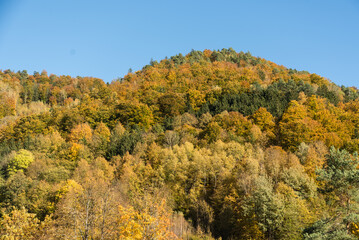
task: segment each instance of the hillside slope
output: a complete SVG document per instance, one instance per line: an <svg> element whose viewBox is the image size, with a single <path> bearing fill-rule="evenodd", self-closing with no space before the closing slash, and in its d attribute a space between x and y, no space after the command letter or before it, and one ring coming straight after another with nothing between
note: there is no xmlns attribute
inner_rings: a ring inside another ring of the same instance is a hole
<svg viewBox="0 0 359 240"><path fill-rule="evenodd" d="M358 237L359 225L356 196L359 183L358 160L355 152L359 150L359 94L356 88L339 86L318 75L287 68L244 52L236 53L232 48L219 51L192 51L185 56L181 54L159 61L153 61L142 69L109 83L96 78L48 75L45 71L31 75L26 72L0 71L0 205L3 210L0 222L0 235L11 237L22 232L27 239L175 239L179 238L202 239L218 238L227 239L320 239L334 239L345 235L349 239Z"/></svg>

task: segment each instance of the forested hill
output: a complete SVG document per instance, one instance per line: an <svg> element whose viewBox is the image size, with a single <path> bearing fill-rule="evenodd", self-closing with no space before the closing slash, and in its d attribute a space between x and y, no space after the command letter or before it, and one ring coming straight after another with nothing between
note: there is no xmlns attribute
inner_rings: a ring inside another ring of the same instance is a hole
<svg viewBox="0 0 359 240"><path fill-rule="evenodd" d="M141 70L129 73L122 78L106 83L97 78L48 75L46 71L30 75L26 72L0 71L0 216L0 236L11 237L21 236L25 239L290 239L357 239L359 235L358 195L359 179L357 152L359 148L359 93L355 87L341 87L316 74L287 68L244 52L236 53L232 48L219 51L192 51L186 55L181 54L159 61L152 61Z"/></svg>

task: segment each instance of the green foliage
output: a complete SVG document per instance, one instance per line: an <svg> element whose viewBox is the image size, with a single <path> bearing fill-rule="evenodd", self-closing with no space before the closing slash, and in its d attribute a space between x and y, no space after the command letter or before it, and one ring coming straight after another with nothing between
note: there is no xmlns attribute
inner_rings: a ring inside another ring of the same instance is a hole
<svg viewBox="0 0 359 240"><path fill-rule="evenodd" d="M331 216L322 219L311 226L304 231L304 235L305 239L357 239L350 231L350 225L359 221L358 206L358 199L357 201L359 182L359 170L357 169L359 161L357 156L352 156L345 150L338 150L332 147L324 165L322 169L318 170L318 180L323 182L323 186L321 190L326 193L328 205L332 208L330 212Z"/></svg>
<svg viewBox="0 0 359 240"><path fill-rule="evenodd" d="M322 169L318 170L318 181L325 181L325 187L323 190L327 192L335 192L337 196L349 197L351 188L355 188L359 186L359 169L357 169L359 161L356 155L352 156L345 150L339 150L332 147L324 165Z"/></svg>
<svg viewBox="0 0 359 240"><path fill-rule="evenodd" d="M137 128L138 129L133 129L129 131L127 131L123 133L113 132L111 136L111 140L110 140L107 153L107 157L110 158L117 155L123 156L124 155L128 152L128 153L132 154L137 144L141 142L142 140L142 133L141 129Z"/></svg>
<svg viewBox="0 0 359 240"><path fill-rule="evenodd" d="M278 238L277 234L278 230L283 222L284 218L283 212L285 207L283 200L280 196L273 191L273 186L271 182L267 179L263 177L259 177L256 183L255 183L257 187L253 194L249 200L251 202L247 205L253 207L245 210L249 216L249 212L253 212L258 223L259 227L268 239L276 239Z"/></svg>
<svg viewBox="0 0 359 240"><path fill-rule="evenodd" d="M316 222L312 227L305 229L303 236L304 240L353 240L357 239L356 237L350 234L348 234L347 230L342 228L338 228L338 225L330 219L327 219Z"/></svg>
<svg viewBox="0 0 359 240"><path fill-rule="evenodd" d="M1 187L0 193L1 199L1 206L4 207L10 208L11 206L20 207L25 206L29 207L29 202L30 200L26 194L31 185L32 181L32 180L28 178L20 171L15 174L11 175Z"/></svg>
<svg viewBox="0 0 359 240"><path fill-rule="evenodd" d="M327 99L332 103L336 105L339 101L339 97L335 92L329 91L327 85L323 85L318 88L316 93L317 95Z"/></svg>
<svg viewBox="0 0 359 240"><path fill-rule="evenodd" d="M27 150L22 149L20 150L14 154L8 165L7 171L8 169L8 174L11 175L19 171L23 171L24 170L34 161L34 157L32 153L31 152Z"/></svg>
<svg viewBox="0 0 359 240"><path fill-rule="evenodd" d="M220 95L216 102L213 103L208 106L212 114L217 114L226 110L229 111L237 111L245 115L245 116L254 114L255 111L261 107L266 108L274 117L281 117L288 105L290 101L299 99L299 93L304 92L308 96L314 94L313 87L310 85L302 81L296 82L292 80L286 82L280 81L276 82L264 89L260 85L252 90L238 94L224 93Z"/></svg>

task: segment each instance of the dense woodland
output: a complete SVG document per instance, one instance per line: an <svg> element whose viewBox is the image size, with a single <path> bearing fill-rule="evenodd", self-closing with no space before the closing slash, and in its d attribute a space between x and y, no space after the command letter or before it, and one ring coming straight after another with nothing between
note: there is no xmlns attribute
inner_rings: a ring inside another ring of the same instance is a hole
<svg viewBox="0 0 359 240"><path fill-rule="evenodd" d="M359 93L355 87L341 87L316 74L287 68L244 52L236 53L232 48L219 51L192 51L186 55L181 54L159 61L152 61L140 71L131 72L122 78L106 83L97 78L48 75L46 71L30 75L25 71L14 72L7 70L0 72L0 239L257 239L359 239L359 176L357 152L359 148Z"/></svg>

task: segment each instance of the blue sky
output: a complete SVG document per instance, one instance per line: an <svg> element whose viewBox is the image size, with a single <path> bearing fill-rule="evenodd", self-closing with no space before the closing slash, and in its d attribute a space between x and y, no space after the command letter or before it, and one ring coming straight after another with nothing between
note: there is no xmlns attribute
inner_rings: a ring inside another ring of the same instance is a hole
<svg viewBox="0 0 359 240"><path fill-rule="evenodd" d="M112 0L95 1L87 0L0 0L0 69L25 70L29 72L46 70L57 75L90 76L102 78L107 82L125 75L129 69L138 70L150 62L151 58L158 60L180 53L185 54L192 50L219 49L232 47L237 51L249 51L255 56L259 56L290 68L318 73L339 85L352 86L359 86L359 0L258 0L186 1L148 1L136 0L132 1Z"/></svg>

